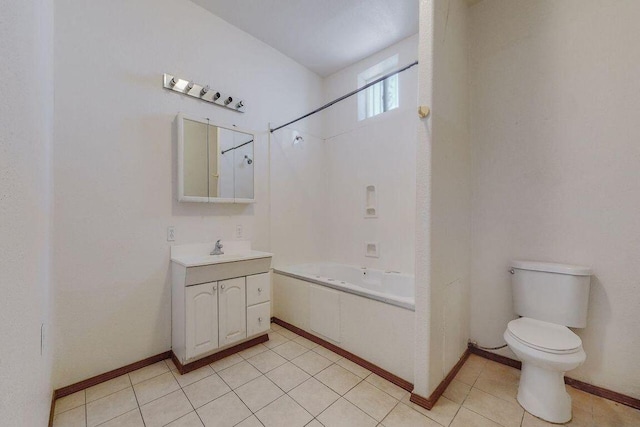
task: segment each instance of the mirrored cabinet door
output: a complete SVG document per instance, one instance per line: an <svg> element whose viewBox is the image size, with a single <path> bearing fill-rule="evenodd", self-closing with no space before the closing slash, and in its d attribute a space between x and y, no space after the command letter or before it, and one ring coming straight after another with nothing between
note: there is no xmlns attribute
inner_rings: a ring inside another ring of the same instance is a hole
<svg viewBox="0 0 640 427"><path fill-rule="evenodd" d="M207 119L197 118L180 113L177 118L178 124L178 200L185 202L247 203L254 202L254 135L248 132L213 124Z"/></svg>

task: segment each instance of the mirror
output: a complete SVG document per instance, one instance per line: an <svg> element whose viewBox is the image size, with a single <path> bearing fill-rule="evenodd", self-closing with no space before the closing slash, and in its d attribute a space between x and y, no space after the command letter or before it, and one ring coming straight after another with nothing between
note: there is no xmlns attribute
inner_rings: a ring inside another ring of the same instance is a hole
<svg viewBox="0 0 640 427"><path fill-rule="evenodd" d="M177 118L178 124L178 201L197 202L240 203L250 203L254 201L254 135L249 132L213 124L207 119L197 118L180 113Z"/></svg>

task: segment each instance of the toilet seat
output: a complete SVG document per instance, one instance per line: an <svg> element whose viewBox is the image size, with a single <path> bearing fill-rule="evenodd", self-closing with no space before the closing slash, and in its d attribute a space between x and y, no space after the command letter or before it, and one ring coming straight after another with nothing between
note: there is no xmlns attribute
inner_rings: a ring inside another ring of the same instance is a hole
<svg viewBox="0 0 640 427"><path fill-rule="evenodd" d="M575 353L581 350L582 344L581 339L567 327L530 318L523 317L509 322L507 328L509 335L524 345L538 350L544 352L554 354L566 354Z"/></svg>

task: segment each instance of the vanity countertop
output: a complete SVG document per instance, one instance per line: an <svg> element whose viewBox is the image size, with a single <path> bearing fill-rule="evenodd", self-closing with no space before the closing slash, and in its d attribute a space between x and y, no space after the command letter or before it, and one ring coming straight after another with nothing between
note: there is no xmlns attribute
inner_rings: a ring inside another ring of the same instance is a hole
<svg viewBox="0 0 640 427"><path fill-rule="evenodd" d="M209 255L215 246L215 243L201 243L195 244L175 245L171 247L171 261L186 267L192 267L244 261L249 260L272 257L273 253L252 250L250 241L232 241L226 242L222 241L224 254L220 255Z"/></svg>

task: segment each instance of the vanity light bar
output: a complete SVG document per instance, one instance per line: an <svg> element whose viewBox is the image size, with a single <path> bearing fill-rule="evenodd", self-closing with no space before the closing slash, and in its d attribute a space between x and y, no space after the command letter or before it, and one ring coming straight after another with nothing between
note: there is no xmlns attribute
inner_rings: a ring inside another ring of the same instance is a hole
<svg viewBox="0 0 640 427"><path fill-rule="evenodd" d="M222 96L220 92L211 89L209 85L201 85L189 80L181 79L173 75L165 73L163 76L163 88L174 91L230 110L243 113L245 105L243 100L229 96Z"/></svg>

